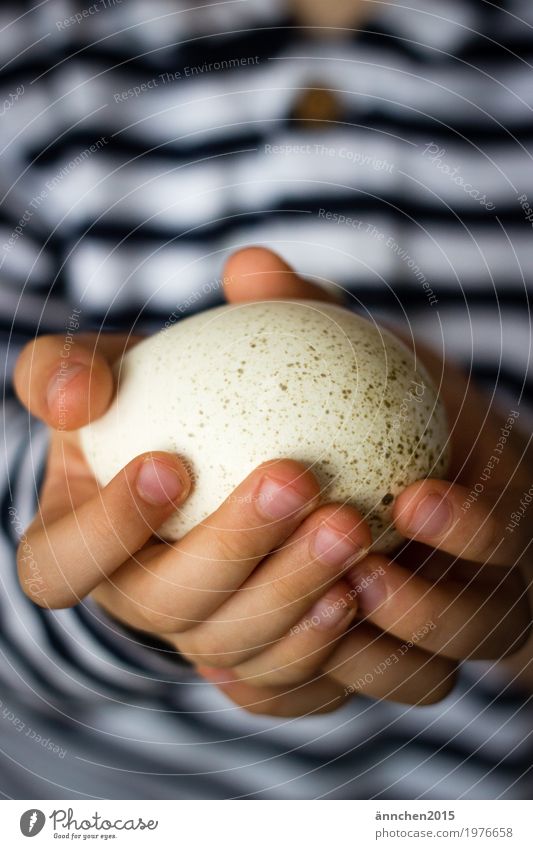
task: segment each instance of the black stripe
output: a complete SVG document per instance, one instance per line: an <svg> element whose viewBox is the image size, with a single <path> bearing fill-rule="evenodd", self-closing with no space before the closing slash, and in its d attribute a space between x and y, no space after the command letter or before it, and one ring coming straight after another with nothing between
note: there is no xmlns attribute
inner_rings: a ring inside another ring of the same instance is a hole
<svg viewBox="0 0 533 849"><path fill-rule="evenodd" d="M112 677L112 670L110 670L110 678L99 674L90 666L81 666L77 655L70 650L68 638L62 627L57 625L48 611L38 607L41 623L46 633L50 646L56 654L63 662L68 664L70 676L75 678L79 673L79 685L85 690L94 685L100 688L103 695L109 697L113 695L122 696L126 695L131 699L138 695L138 687L129 688L114 681ZM132 671L132 681L136 673ZM147 691L149 682L145 682ZM106 664L101 664L103 670ZM146 697L149 692L144 692Z"/></svg>
<svg viewBox="0 0 533 849"><path fill-rule="evenodd" d="M40 335L47 333L55 333L64 330L64 326L54 318L50 317L46 319L40 318L36 312L34 321L17 317L12 320L5 320L0 317L0 336L4 335L7 337L11 333L11 345L14 347L19 345L21 346ZM93 321L92 323L86 315L82 323L80 314L80 328L78 332L93 329ZM65 318L69 313L65 311Z"/></svg>
<svg viewBox="0 0 533 849"><path fill-rule="evenodd" d="M37 255L43 244L49 231L45 219L40 215L38 206L34 209L29 206L27 208L19 207L16 209L8 209L6 203L4 207L0 207L0 223L8 232L6 241L8 240L15 229L26 212L30 213L29 219L20 225L22 233L17 235L13 246L10 250L14 250L19 239L30 239ZM32 201L30 197L28 204Z"/></svg>
<svg viewBox="0 0 533 849"><path fill-rule="evenodd" d="M332 187L329 183L321 195L304 198L285 194L267 209L258 208L250 211L232 208L230 197L220 211L221 219L203 222L193 227L181 227L169 225L164 216L157 224L153 221L134 223L117 220L117 213L110 213L93 222L84 221L76 225L69 235L71 241L92 238L106 242L105 249L120 242L134 245L137 250L147 249L152 250L155 244L168 245L178 242L188 245L202 245L206 242L227 240L234 230L246 224L253 239L253 230L264 226L265 222L277 221L285 216L293 222L310 222L324 216L324 211L348 215L364 221L377 216L387 216L391 227L411 225L409 219L423 223L425 230L439 229L446 226L450 235L464 223L464 228L483 226L485 236L492 236L502 243L502 228L521 228L525 234L530 232L530 225L525 221L518 203L505 207L501 205L491 212L479 204L473 204L471 209L448 209L444 204L438 209L404 194L375 197L363 190L356 188L342 196L342 187ZM335 222L329 222L332 229L336 226Z"/></svg>
<svg viewBox="0 0 533 849"><path fill-rule="evenodd" d="M396 110L393 114L387 101L369 98L365 108L349 110L343 115L343 120L350 126L391 134L393 136L402 136L423 146L439 142L454 143L454 153L458 144L472 147L473 152L480 149L486 152L488 144L513 145L513 151L521 143L528 151L533 137L533 122L530 118L530 112L523 109L514 120L507 116L503 119L497 114L491 115L471 107L465 115L455 115L423 114L408 104L395 103ZM438 108L438 97L435 106Z"/></svg>
<svg viewBox="0 0 533 849"><path fill-rule="evenodd" d="M7 636L7 632L3 625L3 615L1 607L0 610L0 658L3 654L2 646L5 645L16 660L16 667L19 678L26 682L26 685L29 691L31 687L31 680L34 679L40 686L46 698L51 695L56 699L64 698L64 694L56 685L51 683L50 679L42 674L34 661L23 654L17 645ZM41 693L37 693L37 698L40 694ZM46 654L43 648L43 654Z"/></svg>
<svg viewBox="0 0 533 849"><path fill-rule="evenodd" d="M15 394L10 374L6 378L11 382L2 384L1 391L2 389L2 401L4 405L11 403L18 400Z"/></svg>
<svg viewBox="0 0 533 849"><path fill-rule="evenodd" d="M520 285L510 288L506 281L502 281L503 289L497 289L497 300L489 280L482 291L474 289L463 294L457 289L440 289L437 281L431 283L437 300L436 304L428 306L428 300L424 291L417 282L386 285L377 279L363 281L365 285L343 280L345 287L350 287L352 297L347 299L350 306L354 306L362 312L400 314L403 308L414 319L417 310L422 310L425 317L428 309L439 313L443 322L447 320L446 311L449 307L455 309L462 303L471 311L477 307L494 307L494 327L499 320L496 310L498 302L500 308L519 308L525 311L532 299L524 293ZM146 333L157 332L168 318L168 311L146 308L146 294L140 294L137 304L130 300L127 308L117 305L103 320L101 310L91 310L89 303L84 308L87 329L97 330L101 328L108 332L132 332ZM220 296L210 307L224 303Z"/></svg>
<svg viewBox="0 0 533 849"><path fill-rule="evenodd" d="M24 53L19 62L15 59L2 72L2 82L7 85L20 82L29 83L39 77L48 85L72 71L72 63L100 63L102 68L117 69L121 75L132 74L132 84L145 80L147 74L156 75L165 71L175 73L181 70L182 78L177 80L178 84L210 75L228 77L252 66L215 68L184 77L185 67L200 69L206 65L248 57L258 57L258 65L285 49L295 37L295 31L285 26L286 19L280 17L279 26L260 28L246 28L245 22L241 32L195 34L170 36L178 43L165 44L158 47L139 43L134 35L141 27L132 27L130 41L125 40L124 32L108 38L106 33L100 43L84 43L74 38L79 32L74 32L69 43L64 47L55 45L53 53L48 52L45 58L34 51ZM120 29L125 25L119 22L116 29Z"/></svg>
<svg viewBox="0 0 533 849"><path fill-rule="evenodd" d="M89 129L85 127L76 129L61 138L57 142L47 143L40 148L29 149L26 157L28 162L34 162L34 168L38 174L38 166L49 168L56 166L58 171L96 141L102 137L108 140L98 156L117 158L116 166L122 163L129 164L132 159L142 158L142 163L165 168L174 167L231 153L247 152L252 148L257 148L265 143L264 133L260 130L245 128L240 131L238 137L217 137L217 128L212 128L209 132L215 135L215 139L206 139L204 131L199 138L193 136L182 141L166 140L156 145L138 139L129 131L114 135L100 124L95 124Z"/></svg>
<svg viewBox="0 0 533 849"><path fill-rule="evenodd" d="M454 286L447 288L440 286L438 279L431 278L431 288L438 302L430 304L425 291L416 280L410 282L405 279L401 282L385 285L381 280L367 281L364 287L354 284L350 287L351 301L370 312L385 310L391 313L400 313L402 307L413 320L421 316L416 310L423 310L422 315L426 315L428 310L439 314L444 325L448 320L456 320L457 309L464 305L464 317L480 308L493 308L494 312L489 320L491 331L498 329L500 320L497 309L524 309L524 321L526 321L526 310L533 306L533 296L524 292L520 284L512 287L504 280L495 283L495 291L489 278L482 287L473 286L460 291L459 282ZM448 309L453 309L452 319L445 314Z"/></svg>
<svg viewBox="0 0 533 849"><path fill-rule="evenodd" d="M349 304L364 312L385 311L400 314L403 308L414 317L417 309L421 307L426 315L427 309L441 313L441 318L445 323L447 308L455 310L463 303L466 310L472 311L477 308L494 308L494 327L500 321L496 309L519 309L524 311L524 322L527 318L527 310L533 310L533 293L526 293L520 283L511 285L506 280L496 281L494 290L488 278L481 286L478 281L461 293L459 287L449 288L439 287L439 282L433 278L431 284L438 303L428 306L428 300L424 291L416 281L403 280L387 285L376 277L358 282L343 281L345 286L350 288ZM156 332L168 318L168 309L145 307L146 294L140 294L139 307L130 301L127 307L117 306L118 314L112 310L105 319L100 309L91 309L90 303L86 304L80 319L80 332L88 332L103 329L107 332ZM42 322L37 329L36 323L17 320L13 322L0 320L0 335L8 335L11 331L13 347L20 347L37 336L62 330L63 325L58 322ZM209 304L215 306L223 303L222 295Z"/></svg>
<svg viewBox="0 0 533 849"><path fill-rule="evenodd" d="M143 664L143 655L147 650L154 653L167 662L169 674L173 671L178 672L191 668L191 664L169 645L147 633L130 628L117 620L115 626L119 632L124 632L130 636L130 643L125 643L122 639L112 632L112 626L106 629L106 623L100 621L94 611L87 609L85 604L81 603L74 608L73 612L85 629L93 634L94 638L107 649L110 654L115 656L130 667L146 674L146 668Z"/></svg>
<svg viewBox="0 0 533 849"><path fill-rule="evenodd" d="M136 128L120 131L113 130L101 123L97 115L89 127L86 123L54 141L58 134L46 139L38 148L32 142L25 153L25 162L60 168L102 136L109 140L100 155L113 155L120 161L128 162L134 157L145 157L144 162L177 165L250 148L260 148L265 144L279 142L279 131L299 131L298 143L324 141L323 134L318 141L315 130L309 128L309 122L294 119L289 112L276 120L268 119L240 129L238 135L221 135L222 129L216 126L179 140L179 125L175 126L177 139L164 138L159 144L144 141L136 136ZM533 120L522 110L516 121L506 118L501 127L497 116L484 115L472 108L466 116L443 117L421 114L407 104L399 104L395 113L391 114L391 107L384 101L365 97L356 107L347 108L338 122L331 122L330 126L340 129L356 129L358 134L353 145L375 140L380 135L405 138L422 148L431 143L454 144L454 154L460 144L474 152L480 148L485 151L489 145L507 145L514 150L523 145L527 151L533 147Z"/></svg>
<svg viewBox="0 0 533 849"><path fill-rule="evenodd" d="M517 397L521 396L521 400L529 406L533 405L533 378L529 378L524 375L517 374L504 364L500 366L497 364L482 363L475 361L472 365L472 372L475 379L477 379L493 389L504 390L510 393L515 393ZM496 350L495 358L499 355Z"/></svg>
<svg viewBox="0 0 533 849"><path fill-rule="evenodd" d="M533 64L533 39L528 36L528 30L524 27L520 32L503 35L498 23L490 14L478 14L471 31L465 36L465 28L459 24L456 29L457 37L457 45L449 50L433 46L416 37L416 26L411 37L402 35L376 21L367 25L366 31L354 34L352 41L355 50L362 45L372 50L386 51L406 57L413 63L434 67L460 68L462 63L468 63L496 75L503 67L530 70L523 63ZM463 64L465 72L472 71ZM508 23L508 16L502 23ZM433 26L439 26L436 20Z"/></svg>

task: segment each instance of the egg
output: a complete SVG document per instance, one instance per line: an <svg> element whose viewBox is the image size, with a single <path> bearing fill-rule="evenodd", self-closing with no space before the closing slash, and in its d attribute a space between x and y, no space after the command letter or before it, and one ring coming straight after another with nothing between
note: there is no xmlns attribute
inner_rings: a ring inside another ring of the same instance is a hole
<svg viewBox="0 0 533 849"><path fill-rule="evenodd" d="M229 496L237 485L260 463L285 456L303 463L318 479L324 500L357 506L371 527L374 551L391 551L402 539L391 523L394 500L407 485L420 478L444 476L447 466L447 427L444 411L429 375L407 347L389 331L344 308L315 301L268 301L222 306L179 321L133 347L115 366L117 393L107 413L80 431L82 449L97 480L104 485L135 456L152 449L178 453L187 464L195 483L187 502L166 521L158 533L172 542L203 521Z"/></svg>

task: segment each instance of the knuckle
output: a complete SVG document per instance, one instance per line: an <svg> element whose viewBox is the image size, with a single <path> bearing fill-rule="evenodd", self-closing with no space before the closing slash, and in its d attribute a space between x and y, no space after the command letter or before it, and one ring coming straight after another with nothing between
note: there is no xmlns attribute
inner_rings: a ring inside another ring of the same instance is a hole
<svg viewBox="0 0 533 849"><path fill-rule="evenodd" d="M215 635L210 632L203 629L198 629L198 633L191 632L180 640L180 644L187 657L197 664L219 668L227 668L235 666L239 659L236 654L226 650L221 650L220 640L217 640Z"/></svg>
<svg viewBox="0 0 533 849"><path fill-rule="evenodd" d="M151 574L135 588L135 597L133 601L133 605L145 628L149 631L164 634L182 634L198 623L180 617L177 613L175 599L172 593L167 593L162 597L151 591L150 582Z"/></svg>
<svg viewBox="0 0 533 849"><path fill-rule="evenodd" d="M241 566L247 559L251 559L249 555L247 557L246 552L249 546L248 538L251 532L250 530L228 531L226 530L219 534L217 540L217 559L226 562L234 563Z"/></svg>
<svg viewBox="0 0 533 849"><path fill-rule="evenodd" d="M150 569L141 575L136 574L133 603L137 614L147 629L165 634L185 634L194 631L203 621L187 616L187 609L176 593L176 587L167 587L162 591L158 584L156 571L156 578L154 582L154 573ZM186 639L191 639L188 634Z"/></svg>
<svg viewBox="0 0 533 849"><path fill-rule="evenodd" d="M166 614L162 611L154 610L145 604L138 603L138 610L143 622L148 630L152 632L163 634L181 633L185 630L186 624L181 620Z"/></svg>
<svg viewBox="0 0 533 849"><path fill-rule="evenodd" d="M300 601L303 595L299 580L301 574L301 570L296 574L289 572L277 576L271 585L274 592L276 601L275 609L282 608L292 605L296 602Z"/></svg>
<svg viewBox="0 0 533 849"><path fill-rule="evenodd" d="M120 540L119 532L119 528L112 525L110 516L108 515L105 507L105 503L101 500L99 505L99 509L85 515L83 529L78 533L80 545L89 556L97 563L101 554L103 555L108 551L109 547L110 541ZM129 552L124 549L124 561L127 557Z"/></svg>
<svg viewBox="0 0 533 849"><path fill-rule="evenodd" d="M151 618L151 624L153 628L161 633L167 634L171 633L180 634L180 635L185 633L193 627L196 623L186 619L178 618L162 613L154 614Z"/></svg>
<svg viewBox="0 0 533 849"><path fill-rule="evenodd" d="M177 609L176 598L172 592L159 593L156 588L154 592L152 573L148 573L135 588L135 596L132 602L138 616L146 629L152 632L163 634L183 634L197 625L197 621L190 620L182 617Z"/></svg>
<svg viewBox="0 0 533 849"><path fill-rule="evenodd" d="M281 687L304 683L310 679L316 670L309 665L305 666L304 664L295 664L285 668L275 668L260 674L249 682L256 686Z"/></svg>
<svg viewBox="0 0 533 849"><path fill-rule="evenodd" d="M431 645L440 645L443 639L443 628L437 610L427 609L421 609L417 614L414 622L411 628L408 644L416 645L420 647Z"/></svg>
<svg viewBox="0 0 533 849"><path fill-rule="evenodd" d="M482 521L478 531L474 536L472 542L473 556L480 558L490 558L499 547L503 536L503 531L493 509L489 509Z"/></svg>

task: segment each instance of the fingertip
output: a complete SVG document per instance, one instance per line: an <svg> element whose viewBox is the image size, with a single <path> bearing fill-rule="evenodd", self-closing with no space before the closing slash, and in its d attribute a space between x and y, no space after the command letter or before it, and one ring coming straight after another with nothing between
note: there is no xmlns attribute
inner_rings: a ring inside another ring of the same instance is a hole
<svg viewBox="0 0 533 849"><path fill-rule="evenodd" d="M406 529L409 519L417 504L431 491L438 491L443 482L438 480L428 479L423 479L414 482L401 491L397 496L392 507L393 520L398 530L402 532ZM446 483L446 489L450 489L450 484Z"/></svg>
<svg viewBox="0 0 533 849"><path fill-rule="evenodd" d="M310 624L315 630L331 632L344 632L352 622L358 611L358 605L357 596L350 585L346 580L341 579L331 586L316 602L302 621L303 625L309 627Z"/></svg>
<svg viewBox="0 0 533 849"><path fill-rule="evenodd" d="M303 495L310 500L317 498L321 492L321 487L316 477L310 469L304 464L298 461L287 458L274 458L263 463L252 473L255 478L261 480L266 476L279 482L288 487L294 487Z"/></svg>
<svg viewBox="0 0 533 849"><path fill-rule="evenodd" d="M169 455L173 456L176 462L176 469L181 480L183 489L180 499L180 503L184 502L189 496L195 484L195 475L190 463L183 458L175 455Z"/></svg>
<svg viewBox="0 0 533 849"><path fill-rule="evenodd" d="M354 566L348 573L346 578L356 595L359 615L365 617L370 616L388 599L388 577L393 564L384 554L370 553L364 560Z"/></svg>
<svg viewBox="0 0 533 849"><path fill-rule="evenodd" d="M225 270L237 274L245 272L252 268L258 267L262 269L276 269L281 267L289 271L294 272L294 270L278 253L269 248L259 245L247 245L234 251L226 260Z"/></svg>
<svg viewBox="0 0 533 849"><path fill-rule="evenodd" d="M299 299L322 301L338 305L343 300L337 294L300 276L289 263L271 249L259 246L250 246L235 251L226 261L224 269L224 289L226 300L231 303L248 302L266 300Z"/></svg>
<svg viewBox="0 0 533 849"><path fill-rule="evenodd" d="M190 473L184 461L178 456L165 452L148 452L134 459L129 465L130 469L126 473L129 477L130 471L134 475L136 491L142 500L153 507L162 507L179 506L185 501L190 492L192 484Z"/></svg>
<svg viewBox="0 0 533 849"><path fill-rule="evenodd" d="M110 367L103 357L78 342L73 350L66 352L64 339L54 336L42 336L27 344L19 356L14 372L14 386L21 403L35 416L56 430L73 430L87 424L90 419L100 417L108 407L113 394L114 381Z"/></svg>
<svg viewBox="0 0 533 849"><path fill-rule="evenodd" d="M348 504L329 503L321 507L313 515L314 519L326 524L340 534L352 540L359 549L358 559L366 557L372 544L372 536L370 528L357 508Z"/></svg>
<svg viewBox="0 0 533 849"><path fill-rule="evenodd" d="M295 270L273 250L259 246L247 246L236 251L226 260L223 278L226 299L231 303L281 297L284 289L295 276Z"/></svg>
<svg viewBox="0 0 533 849"><path fill-rule="evenodd" d="M397 497L393 509L393 517L397 530L408 538L416 538L430 539L439 537L447 531L453 520L454 514L454 502L455 490L452 484L446 481L435 479L427 479L422 481L417 481L409 486Z"/></svg>
<svg viewBox="0 0 533 849"><path fill-rule="evenodd" d="M108 408L114 393L114 381L111 369L107 362L98 355L93 355L89 361L85 359L60 363L51 370L44 392L43 418L53 429L69 431L77 429L102 416Z"/></svg>

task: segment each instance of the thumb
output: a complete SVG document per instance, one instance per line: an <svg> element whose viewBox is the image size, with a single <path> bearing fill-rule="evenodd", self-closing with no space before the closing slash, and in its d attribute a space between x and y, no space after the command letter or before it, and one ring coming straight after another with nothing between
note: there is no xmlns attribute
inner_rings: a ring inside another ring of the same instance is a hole
<svg viewBox="0 0 533 849"><path fill-rule="evenodd" d="M224 271L224 288L227 301L233 303L277 299L310 299L336 303L337 299L325 289L320 286L305 280L295 272L293 268L272 250L257 246L251 246L236 251L226 261Z"/></svg>

